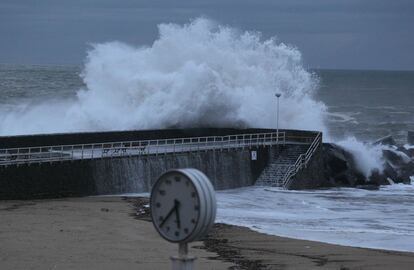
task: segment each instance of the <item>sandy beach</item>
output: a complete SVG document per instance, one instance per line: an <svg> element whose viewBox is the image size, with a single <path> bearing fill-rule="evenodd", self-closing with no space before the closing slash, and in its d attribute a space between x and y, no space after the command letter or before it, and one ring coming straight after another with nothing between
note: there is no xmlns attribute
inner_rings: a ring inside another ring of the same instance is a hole
<svg viewBox="0 0 414 270"><path fill-rule="evenodd" d="M161 239L154 230L145 210L145 199L128 199L117 197L89 197L83 198L25 201L0 201L0 269L170 269L169 256L176 254L176 246ZM348 247L272 236L255 232L246 228L221 224L216 224L206 240L191 244L190 252L198 257L196 269L365 269L411 269L414 262L414 253L398 252Z"/></svg>
<svg viewBox="0 0 414 270"><path fill-rule="evenodd" d="M139 269L170 269L169 256L177 254L177 246L164 241L156 232L150 222L137 220L130 215L134 212L133 205L119 197L89 197L64 199L27 201L0 201L0 269L4 270L15 269ZM197 269L226 269L234 264L208 259L217 255L200 248L203 242L192 243L191 253L199 258L196 262Z"/></svg>

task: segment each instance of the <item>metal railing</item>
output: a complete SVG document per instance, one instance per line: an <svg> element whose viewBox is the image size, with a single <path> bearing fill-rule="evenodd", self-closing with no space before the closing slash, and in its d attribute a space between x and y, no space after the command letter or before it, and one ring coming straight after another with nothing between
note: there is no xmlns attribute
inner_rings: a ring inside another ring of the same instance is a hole
<svg viewBox="0 0 414 270"><path fill-rule="evenodd" d="M282 183L282 187L287 189L290 185L292 181L294 176L296 175L299 170L307 166L308 163L312 157L315 152L321 144L322 142L322 133L318 132L316 136L314 138L306 153L300 155L294 164L290 166L289 167L284 176Z"/></svg>
<svg viewBox="0 0 414 270"><path fill-rule="evenodd" d="M150 140L112 142L89 144L62 145L54 146L29 147L0 149L0 166L53 162L76 160L108 158L129 156L150 155L189 152L204 150L220 150L234 148L242 148L246 147L285 144L286 140L286 132L278 132L245 134L221 136L215 136Z"/></svg>

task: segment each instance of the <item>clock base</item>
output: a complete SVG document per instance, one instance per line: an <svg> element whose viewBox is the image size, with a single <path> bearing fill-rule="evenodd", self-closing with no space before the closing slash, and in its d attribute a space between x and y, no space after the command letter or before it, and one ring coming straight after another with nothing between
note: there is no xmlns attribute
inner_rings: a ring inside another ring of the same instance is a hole
<svg viewBox="0 0 414 270"><path fill-rule="evenodd" d="M172 263L172 270L193 270L194 268L194 262L196 259L196 257L188 255L188 244L186 243L179 243L179 255L177 256L173 256L170 258Z"/></svg>
<svg viewBox="0 0 414 270"><path fill-rule="evenodd" d="M185 257L175 256L170 257L172 264L172 270L193 270L194 268L194 262L196 259L196 257L190 256Z"/></svg>

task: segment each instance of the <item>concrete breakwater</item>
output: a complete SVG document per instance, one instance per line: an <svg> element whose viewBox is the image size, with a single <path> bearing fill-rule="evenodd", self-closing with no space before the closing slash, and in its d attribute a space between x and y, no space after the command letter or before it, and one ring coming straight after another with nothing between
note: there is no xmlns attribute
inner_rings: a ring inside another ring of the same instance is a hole
<svg viewBox="0 0 414 270"><path fill-rule="evenodd" d="M267 144L259 140L257 144L245 144L241 146L224 148L207 148L183 152L170 152L160 153L148 152L144 154L68 160L49 162L37 162L0 166L0 199L19 199L98 195L147 192L159 175L172 168L180 168L191 167L199 169L205 173L211 180L216 189L227 189L253 185L263 172L265 168L277 158L279 145ZM202 136L216 136L246 134L267 134L276 130L262 129L228 129L206 128L204 129L183 129L107 132L41 135L0 137L0 145L4 148L50 145L99 143L119 141L140 140L153 140L179 138L188 138ZM295 177L293 183L293 188L311 188L320 186L307 172L317 172L321 167L320 158L312 162ZM317 132L292 130L282 130L283 135L291 140L302 143L305 152ZM283 142L283 149L296 146Z"/></svg>
<svg viewBox="0 0 414 270"><path fill-rule="evenodd" d="M264 147L246 147L228 149L196 151L182 153L154 154L78 160L69 160L51 163L47 162L4 166L0 166L0 199L16 199L39 198L127 193L148 191L153 181L162 173L171 168L193 167L201 170L207 174L213 182L216 189L225 189L253 185L268 161L268 150ZM231 134L262 133L273 131L264 129L189 129L181 130L177 129L165 130L135 131L41 135L1 137L0 142L1 148L24 147L31 146L110 142L149 139L182 138L200 136L219 136ZM252 151L255 151L256 158L252 160ZM296 135L296 131L290 133Z"/></svg>
<svg viewBox="0 0 414 270"><path fill-rule="evenodd" d="M0 199L18 199L94 195L128 193L135 192L147 192L159 175L169 169L191 167L200 169L210 177L216 189L226 189L252 185L267 162L267 152L263 149L237 149L239 150L211 151L176 154L124 157L120 158L72 161L15 166L11 166L0 168ZM257 160L251 161L251 151L258 151Z"/></svg>

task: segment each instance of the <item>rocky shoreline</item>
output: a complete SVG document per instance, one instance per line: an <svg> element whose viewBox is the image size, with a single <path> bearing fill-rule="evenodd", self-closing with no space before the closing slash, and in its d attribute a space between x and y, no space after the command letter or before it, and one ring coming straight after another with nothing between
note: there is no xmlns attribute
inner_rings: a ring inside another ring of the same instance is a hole
<svg viewBox="0 0 414 270"><path fill-rule="evenodd" d="M374 169L369 176L364 175L361 169L361 165L356 160L356 156L342 146L332 143L324 143L322 147L324 177L320 187L352 187L370 189L376 189L381 185L387 185L397 183L411 184L411 179L414 175L414 132L409 132L407 138L407 143L403 145L396 143L392 136L387 136L372 143L372 147L376 147L381 153L382 170Z"/></svg>

